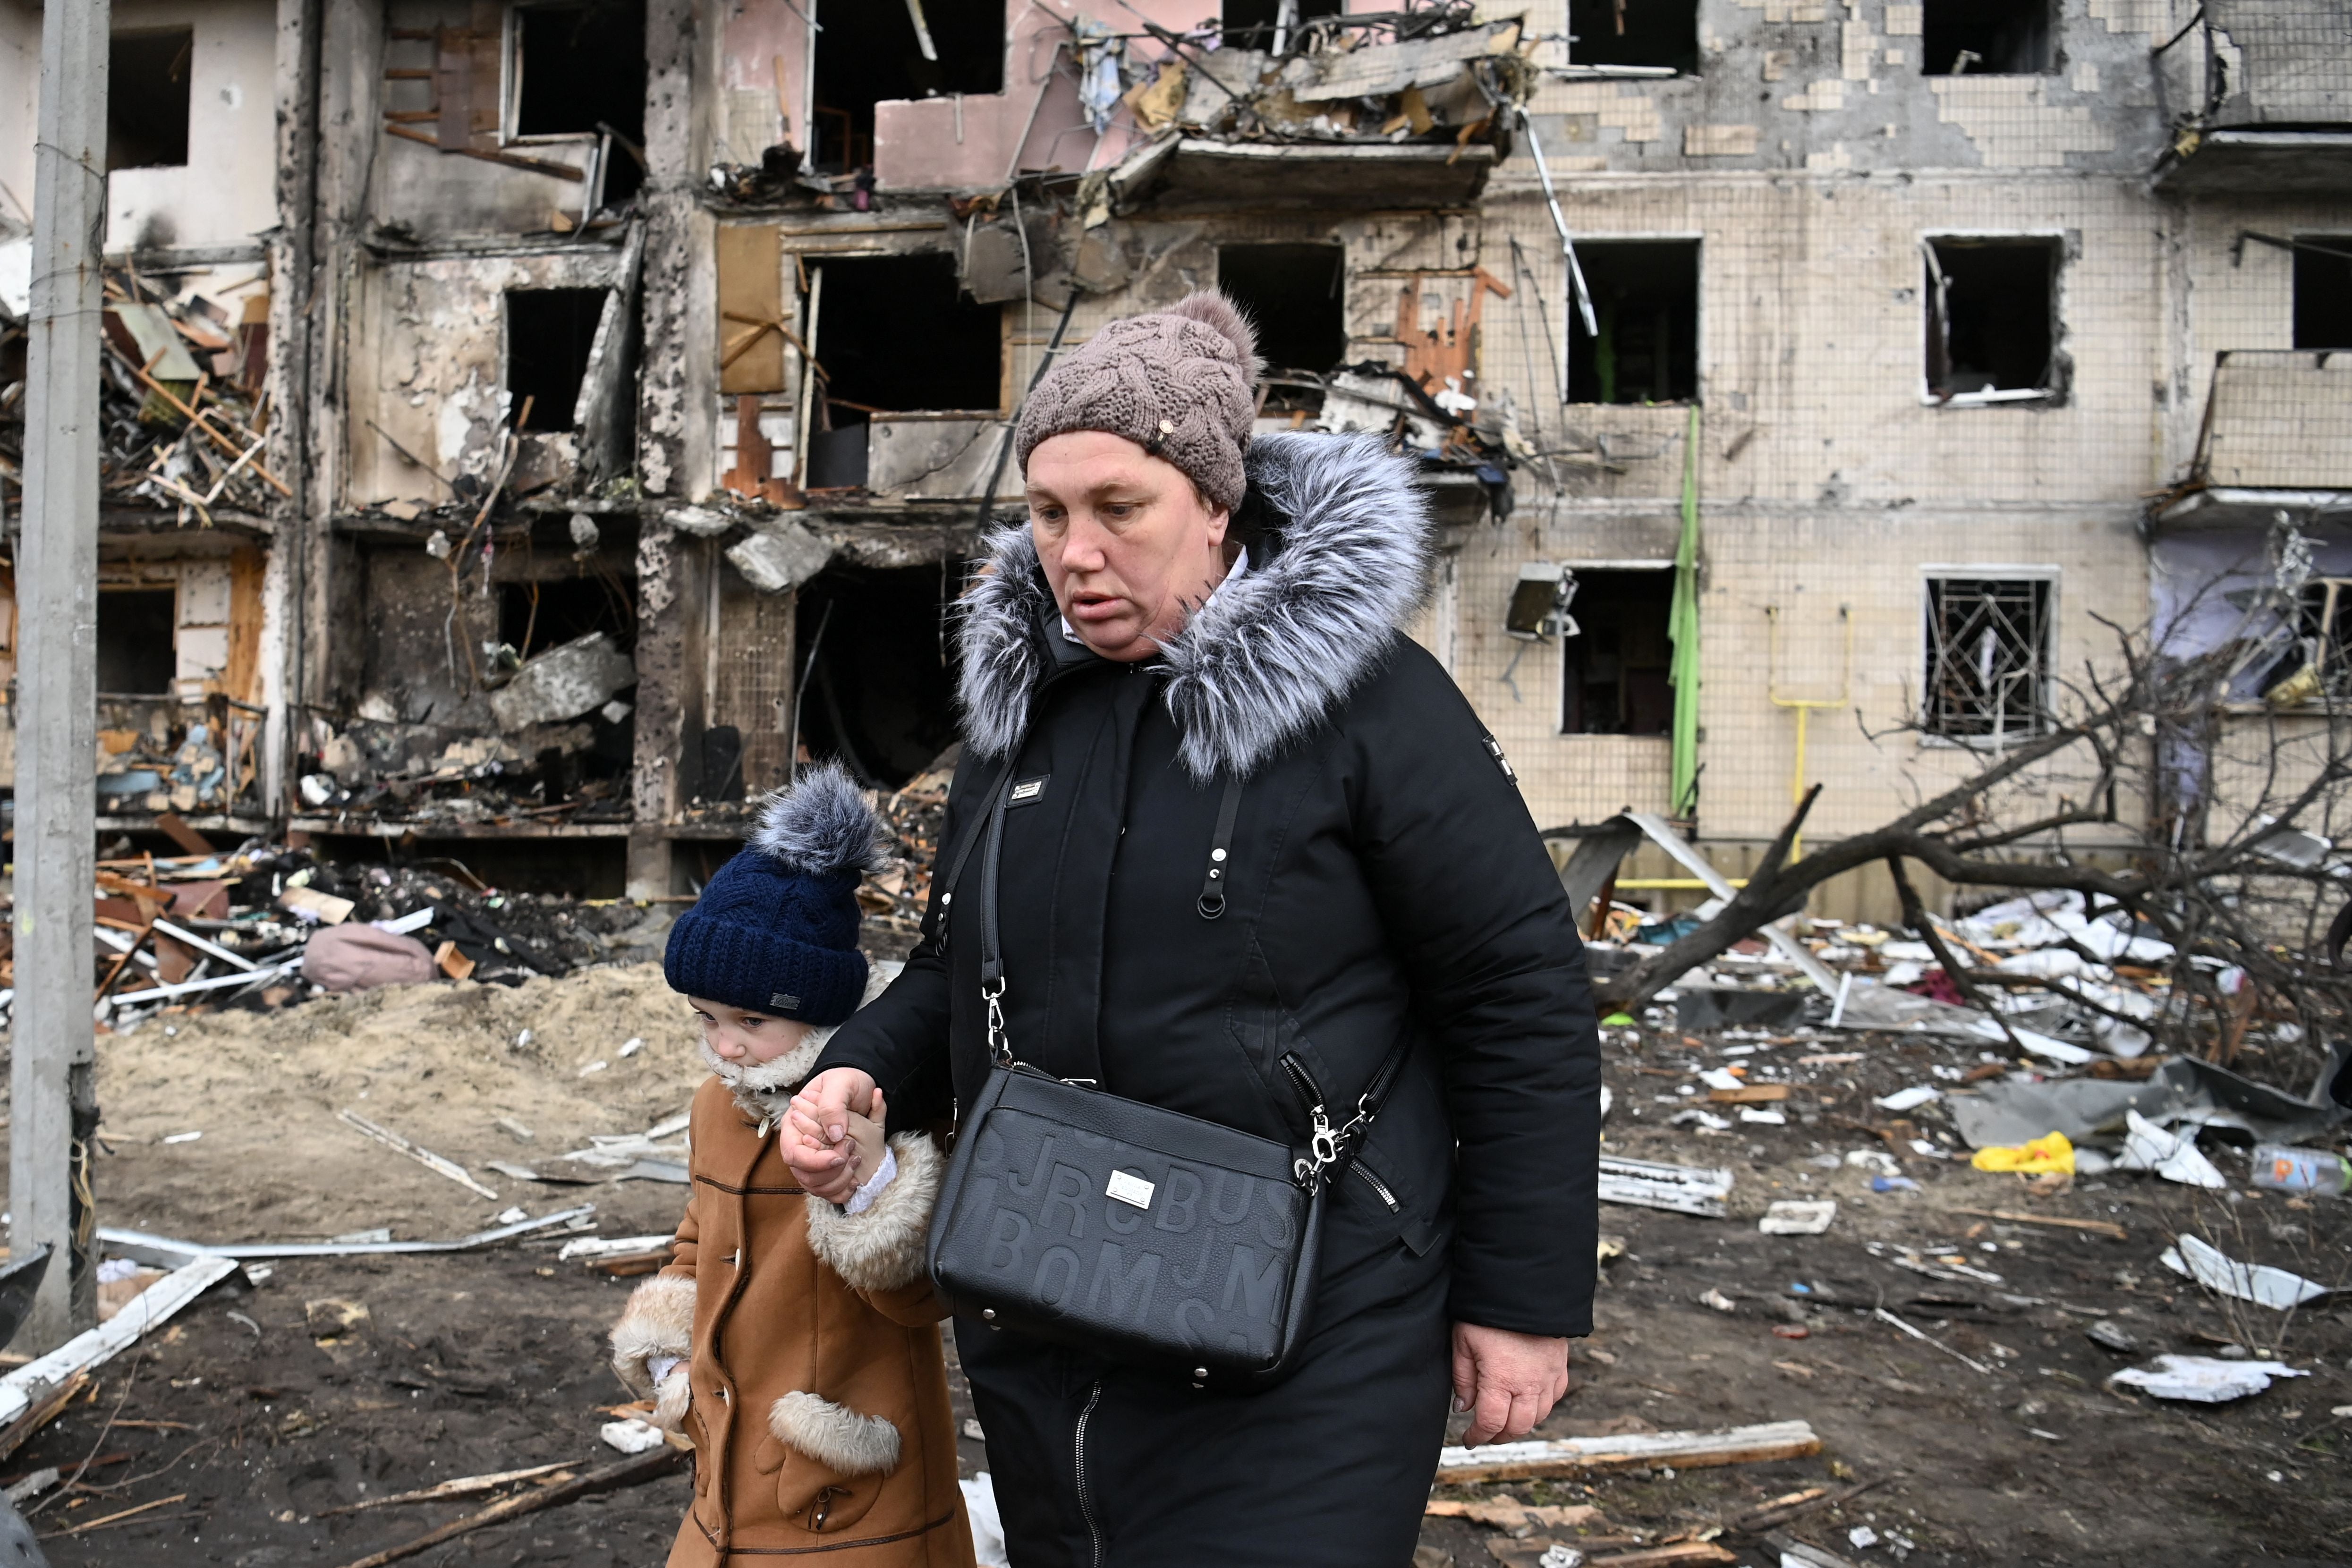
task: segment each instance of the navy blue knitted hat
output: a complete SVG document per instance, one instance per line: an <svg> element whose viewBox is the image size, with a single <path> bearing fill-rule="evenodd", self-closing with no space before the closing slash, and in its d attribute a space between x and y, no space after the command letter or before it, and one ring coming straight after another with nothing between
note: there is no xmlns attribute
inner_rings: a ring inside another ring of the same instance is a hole
<svg viewBox="0 0 2352 1568"><path fill-rule="evenodd" d="M828 763L771 800L750 842L712 877L697 903L677 920L668 936L664 966L666 979L677 991L749 1010L819 1025L839 1024L854 1014L866 984L867 964L857 945L860 912L855 894L862 873L877 864L878 828L874 814L848 776L836 765Z"/></svg>

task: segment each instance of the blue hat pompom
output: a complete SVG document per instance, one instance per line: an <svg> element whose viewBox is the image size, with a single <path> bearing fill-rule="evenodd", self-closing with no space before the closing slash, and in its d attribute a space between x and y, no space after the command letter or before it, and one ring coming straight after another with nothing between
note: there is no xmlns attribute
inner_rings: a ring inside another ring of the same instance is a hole
<svg viewBox="0 0 2352 1568"><path fill-rule="evenodd" d="M855 1012L866 987L868 966L857 945L860 912L855 894L861 875L879 863L879 825L854 782L838 764L825 764L771 799L748 845L722 867L670 931L663 966L669 986L684 994L820 1026L841 1023Z"/></svg>

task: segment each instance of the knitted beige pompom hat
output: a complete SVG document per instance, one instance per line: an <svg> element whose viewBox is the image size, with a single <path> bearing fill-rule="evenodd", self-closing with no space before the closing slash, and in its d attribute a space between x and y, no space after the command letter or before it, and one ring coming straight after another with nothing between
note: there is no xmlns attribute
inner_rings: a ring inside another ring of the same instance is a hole
<svg viewBox="0 0 2352 1568"><path fill-rule="evenodd" d="M1018 425L1018 454L1024 469L1034 448L1051 436L1075 431L1100 431L1125 437L1184 471L1213 507L1237 508L1246 490L1243 457L1252 437L1256 382L1262 368L1252 327L1237 307L1219 291L1194 293L1168 310L1113 320L1049 371L1031 394Z"/></svg>

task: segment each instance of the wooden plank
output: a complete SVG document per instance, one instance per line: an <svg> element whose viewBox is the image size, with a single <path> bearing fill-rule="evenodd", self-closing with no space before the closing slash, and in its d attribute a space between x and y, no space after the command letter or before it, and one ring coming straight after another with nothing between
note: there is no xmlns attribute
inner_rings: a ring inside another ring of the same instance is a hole
<svg viewBox="0 0 2352 1568"><path fill-rule="evenodd" d="M1790 1097L1790 1090L1787 1084L1752 1084L1728 1090L1710 1090L1708 1098L1711 1103L1735 1104L1768 1103L1784 1102Z"/></svg>
<svg viewBox="0 0 2352 1568"><path fill-rule="evenodd" d="M403 1543L353 1561L345 1568L378 1568L423 1552L447 1540L514 1517L656 1479L679 1468L685 1459L685 1451L667 1444L659 1448L587 1473L569 1482L521 1493Z"/></svg>
<svg viewBox="0 0 2352 1568"><path fill-rule="evenodd" d="M57 1385L100 1365L137 1342L240 1266L234 1258L206 1255L178 1268L127 1302L113 1318L0 1377L0 1419L13 1421Z"/></svg>
<svg viewBox="0 0 2352 1568"><path fill-rule="evenodd" d="M2128 1233L2125 1227L2115 1223L2063 1217L2036 1215L2021 1211L1956 1207L1949 1212L2008 1222L2077 1229L2105 1236L2119 1241L2128 1239Z"/></svg>
<svg viewBox="0 0 2352 1568"><path fill-rule="evenodd" d="M469 146L472 123L472 35L468 29L443 27L436 32L434 73L437 118L436 137L425 139L452 152Z"/></svg>
<svg viewBox="0 0 2352 1568"><path fill-rule="evenodd" d="M259 649L265 616L264 591L266 556L259 549L247 546L235 549L230 557L229 652L221 684L232 700L258 704L262 697L259 664ZM225 786L231 798L236 793L233 779Z"/></svg>
<svg viewBox="0 0 2352 1568"><path fill-rule="evenodd" d="M1806 1421L1793 1421L1706 1431L1681 1431L1496 1444L1471 1449L1449 1446L1442 1451L1435 1484L1453 1486L1479 1481L1574 1476L1619 1469L1668 1466L1679 1469L1705 1468L1805 1457L1820 1452L1821 1442Z"/></svg>
<svg viewBox="0 0 2352 1568"><path fill-rule="evenodd" d="M775 225L720 224L715 236L722 357L737 350L721 372L720 392L725 394L781 392L785 390L785 340L782 330L769 329L766 323L785 327L781 236ZM748 331L757 334L747 345L729 341Z"/></svg>
<svg viewBox="0 0 2352 1568"><path fill-rule="evenodd" d="M1589 1568L1673 1568L1676 1565L1696 1563L1734 1563L1741 1561L1737 1553L1710 1542L1687 1542L1586 1559Z"/></svg>

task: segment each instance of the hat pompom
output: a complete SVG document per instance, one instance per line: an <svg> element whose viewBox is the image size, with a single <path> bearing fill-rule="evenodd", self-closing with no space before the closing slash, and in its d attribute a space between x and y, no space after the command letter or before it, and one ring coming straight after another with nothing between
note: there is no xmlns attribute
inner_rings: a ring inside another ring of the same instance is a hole
<svg viewBox="0 0 2352 1568"><path fill-rule="evenodd" d="M1264 369L1256 351L1256 331L1239 306L1219 290L1196 292L1171 307L1167 314L1201 322L1226 339L1235 349L1248 382L1254 385Z"/></svg>
<svg viewBox="0 0 2352 1568"><path fill-rule="evenodd" d="M772 798L764 808L760 826L750 840L751 847L805 876L823 877L845 872L863 873L876 868L880 859L878 822L853 780L838 763L827 763L804 775L797 783Z"/></svg>

